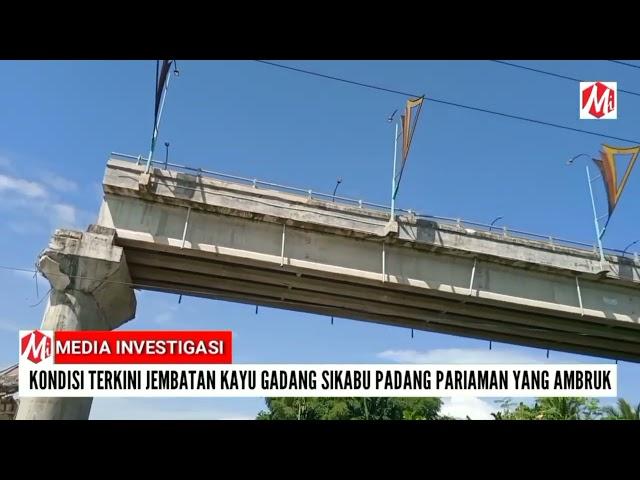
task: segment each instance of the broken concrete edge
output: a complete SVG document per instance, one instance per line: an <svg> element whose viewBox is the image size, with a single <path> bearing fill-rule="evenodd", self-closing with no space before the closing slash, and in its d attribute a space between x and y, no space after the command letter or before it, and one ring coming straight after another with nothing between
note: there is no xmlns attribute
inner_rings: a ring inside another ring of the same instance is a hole
<svg viewBox="0 0 640 480"><path fill-rule="evenodd" d="M37 265L39 271L50 283L52 289L60 291L65 291L70 284L71 280L68 275L67 275L60 270L60 264L45 253L39 257Z"/></svg>
<svg viewBox="0 0 640 480"><path fill-rule="evenodd" d="M65 238L82 241L86 233L104 236L105 237L111 237L111 241L113 242L117 235L116 229L97 224L90 224L85 231L66 229L65 228L55 229L50 241L48 248L53 248L57 245L54 241L54 239L65 239Z"/></svg>
<svg viewBox="0 0 640 480"><path fill-rule="evenodd" d="M116 231L111 228L92 224L86 232L67 230L56 230L49 248L44 250L39 257L37 267L41 274L50 282L53 292L69 293L73 295L73 291L93 296L99 308L105 315L110 327L114 328L134 318L137 304L132 282L123 248L115 243Z"/></svg>

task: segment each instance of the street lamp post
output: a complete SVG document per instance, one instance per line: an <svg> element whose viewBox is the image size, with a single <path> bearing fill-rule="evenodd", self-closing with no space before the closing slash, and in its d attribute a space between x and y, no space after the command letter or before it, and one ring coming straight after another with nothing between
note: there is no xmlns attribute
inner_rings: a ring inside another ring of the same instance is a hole
<svg viewBox="0 0 640 480"><path fill-rule="evenodd" d="M333 193L332 197L332 201L336 202L335 201L335 198L336 192L338 188L338 187L342 182L342 178L338 178L336 182L336 184Z"/></svg>
<svg viewBox="0 0 640 480"><path fill-rule="evenodd" d="M629 248L638 243L640 240L635 240L625 247L622 253L623 258L624 257Z"/></svg>
<svg viewBox="0 0 640 480"><path fill-rule="evenodd" d="M394 149L392 175L391 201L390 214L390 221L394 220L395 211L395 207L396 185L396 173L397 151L398 130L399 126L397 120L395 126ZM389 123L393 122L395 115L398 111L397 109L386 119Z"/></svg>
<svg viewBox="0 0 640 480"><path fill-rule="evenodd" d="M600 259L601 263L604 263L605 259L601 240L604 233L604 229L602 230L600 229L593 191L592 182L596 179L591 177L590 172L588 164L586 166L586 172L587 178L593 213L594 222L594 226L596 231L596 235L597 243L599 251ZM583 156L590 158L592 158L589 154L582 153L575 156L568 160L567 164L570 165L577 159Z"/></svg>
<svg viewBox="0 0 640 480"><path fill-rule="evenodd" d="M391 202L391 211L390 220L393 221L395 213L395 204L396 182L396 173L397 151L398 129L398 125L397 121L395 127L394 150L393 162L392 177Z"/></svg>
<svg viewBox="0 0 640 480"><path fill-rule="evenodd" d="M497 216L490 224L490 231L491 231L494 224L498 221L504 218L503 216Z"/></svg>

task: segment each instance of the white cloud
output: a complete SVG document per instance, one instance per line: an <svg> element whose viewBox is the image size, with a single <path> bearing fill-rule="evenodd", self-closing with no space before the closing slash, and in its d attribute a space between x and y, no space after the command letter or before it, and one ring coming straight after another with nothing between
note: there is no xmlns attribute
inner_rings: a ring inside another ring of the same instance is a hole
<svg viewBox="0 0 640 480"><path fill-rule="evenodd" d="M96 222L97 218L97 212L92 212L76 208L75 206L65 203L56 203L56 204L45 206L42 214L48 214L48 221L51 228L62 228L84 230L91 224Z"/></svg>
<svg viewBox="0 0 640 480"><path fill-rule="evenodd" d="M24 234L30 234L46 232L51 228L76 228L85 227L78 224L85 222L89 218L89 214L68 203L52 201L50 198L36 199L2 198L0 195L0 208L14 212L21 210L25 213L20 213L20 218L8 222L8 226L13 232Z"/></svg>
<svg viewBox="0 0 640 480"><path fill-rule="evenodd" d="M62 228L68 227L72 227L76 226L76 222L77 216L75 207L71 205L62 203L56 203L51 206L53 213L53 221L57 227Z"/></svg>
<svg viewBox="0 0 640 480"><path fill-rule="evenodd" d="M39 183L5 175L0 174L0 192L6 191L10 192L14 192L20 195L30 198L43 198L47 197L47 190Z"/></svg>
<svg viewBox="0 0 640 480"><path fill-rule="evenodd" d="M90 420L131 420L135 419L146 420L197 420L201 419L222 420L247 420L254 419L256 415L209 407L194 407L171 408L166 405L162 405L162 399L128 398L95 398L93 402L90 416Z"/></svg>
<svg viewBox="0 0 640 480"><path fill-rule="evenodd" d="M50 172L45 172L39 182L8 175L0 174L0 208L16 214L17 218L10 220L7 224L10 229L17 233L28 234L39 233L52 228L74 228L83 229L95 220L97 214L79 209L61 199L59 195L77 190L78 186L75 182ZM26 210L31 213L31 217L18 213L19 209Z"/></svg>
<svg viewBox="0 0 640 480"><path fill-rule="evenodd" d="M50 172L48 172L42 176L42 182L49 186L55 190L61 192L72 192L78 190L78 185L73 181L60 176Z"/></svg>
<svg viewBox="0 0 640 480"><path fill-rule="evenodd" d="M3 191L0 187L0 209L16 216L17 217L6 222L7 227L16 233L27 234L43 233L51 228L74 228L83 229L91 223L95 222L97 214L79 209L69 203L58 201L54 198L48 196L40 198L28 198L24 196L10 195L2 195Z"/></svg>
<svg viewBox="0 0 640 480"><path fill-rule="evenodd" d="M94 211L76 209L76 223L75 227L83 230L91 224L95 224L98 220L99 204Z"/></svg>
<svg viewBox="0 0 640 480"><path fill-rule="evenodd" d="M488 402L476 397L451 397L443 400L443 404L440 413L444 415L460 419L466 419L467 416L473 420L479 420L492 419L491 413L500 409Z"/></svg>
<svg viewBox="0 0 640 480"><path fill-rule="evenodd" d="M95 219L96 215L77 208L71 204L61 201L55 193L48 190L43 184L24 179L0 174L0 208L16 215L16 218L8 221L7 226L16 233L27 234L43 233L51 228L78 228L83 229ZM25 211L31 215L26 215L19 210Z"/></svg>
<svg viewBox="0 0 640 480"><path fill-rule="evenodd" d="M465 349L460 349L453 348L449 349L436 349L420 352L413 350L387 350L376 355L380 358L400 363L425 364L515 364L544 363L544 359L535 357L513 350Z"/></svg>

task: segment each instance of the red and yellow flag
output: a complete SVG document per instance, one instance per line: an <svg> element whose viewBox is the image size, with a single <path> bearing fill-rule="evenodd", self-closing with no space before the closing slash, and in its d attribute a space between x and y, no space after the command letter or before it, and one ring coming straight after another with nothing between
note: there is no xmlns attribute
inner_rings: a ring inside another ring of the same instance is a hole
<svg viewBox="0 0 640 480"><path fill-rule="evenodd" d="M402 153L401 164L395 184L396 184L396 192L394 192L394 199L408 157L415 129L424 100L424 96L421 97L407 100L405 112L401 117L402 139Z"/></svg>
<svg viewBox="0 0 640 480"><path fill-rule="evenodd" d="M602 144L601 159L593 159L602 174L608 199L608 212L610 217L619 200L628 180L633 167L640 151L640 146L623 148L614 147ZM629 163L620 181L618 181L618 176L616 155L632 155Z"/></svg>
<svg viewBox="0 0 640 480"><path fill-rule="evenodd" d="M405 114L401 115L402 135L403 139L402 148L402 157L403 165L408 156L414 131L416 126L420 111L423 103L424 97L407 100L405 111ZM413 109L417 109L416 115L413 115Z"/></svg>

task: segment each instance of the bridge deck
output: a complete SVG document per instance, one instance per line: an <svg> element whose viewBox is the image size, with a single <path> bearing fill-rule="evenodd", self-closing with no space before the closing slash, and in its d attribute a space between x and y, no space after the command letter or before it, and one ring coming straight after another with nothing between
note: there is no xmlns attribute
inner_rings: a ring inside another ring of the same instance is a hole
<svg viewBox="0 0 640 480"><path fill-rule="evenodd" d="M601 265L595 252L437 223L403 214L390 223L389 213L174 171L155 169L149 175L137 163L113 159L108 162L103 184L105 196L98 223L117 229L118 243L124 247L133 281L144 288L250 303L524 345L636 361L640 360L640 261L608 255L606 265Z"/></svg>

